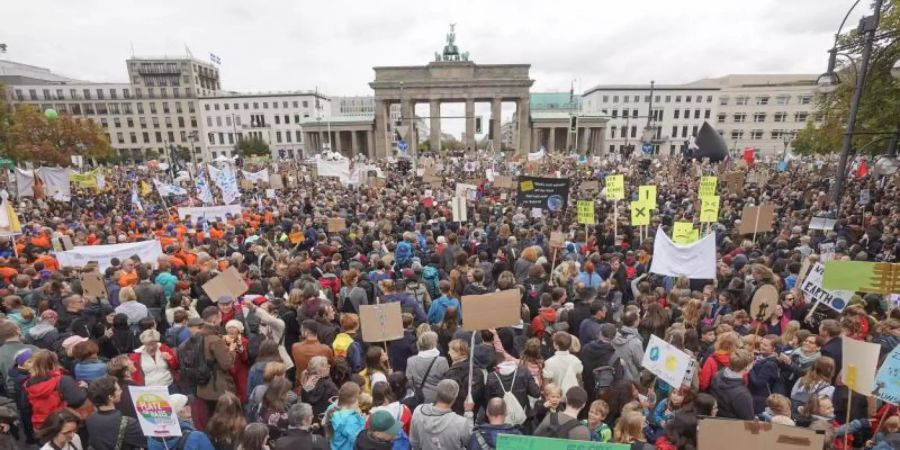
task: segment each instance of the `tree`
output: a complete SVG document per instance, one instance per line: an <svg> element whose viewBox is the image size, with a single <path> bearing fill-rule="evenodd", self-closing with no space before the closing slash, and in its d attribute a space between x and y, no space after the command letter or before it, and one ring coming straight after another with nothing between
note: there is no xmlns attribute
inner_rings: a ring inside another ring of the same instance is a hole
<svg viewBox="0 0 900 450"><path fill-rule="evenodd" d="M0 155L6 155L8 151L7 147L8 133L11 120L10 113L10 109L6 99L5 86L0 82Z"/></svg>
<svg viewBox="0 0 900 450"><path fill-rule="evenodd" d="M860 104L851 148L854 152L873 153L883 152L887 147L890 135L873 133L891 133L898 127L896 118L900 116L900 81L893 78L890 73L891 66L900 58L900 0L889 0L882 14ZM832 92L816 96L816 112L823 118L818 125L810 123L796 135L792 145L795 152L802 154L820 154L840 151L851 100L855 87L858 67L849 65L837 70L842 83ZM843 53L848 53L858 64L863 43L863 37L856 29L841 36L838 45Z"/></svg>
<svg viewBox="0 0 900 450"><path fill-rule="evenodd" d="M253 156L269 156L271 153L269 146L261 137L250 137L248 138L241 139L235 147L235 151L240 155L244 157Z"/></svg>
<svg viewBox="0 0 900 450"><path fill-rule="evenodd" d="M180 161L189 162L191 161L190 149L188 147L181 145L176 145L173 153L176 159Z"/></svg>
<svg viewBox="0 0 900 450"><path fill-rule="evenodd" d="M144 153L144 160L147 161L159 160L160 158L160 152L157 150L153 148L148 148Z"/></svg>
<svg viewBox="0 0 900 450"><path fill-rule="evenodd" d="M28 105L20 105L16 109L9 129L7 155L16 162L29 161L54 165L67 166L71 164L71 157L79 155L87 159L91 158L101 160L110 158L114 151L101 127L93 121L76 119L66 114L61 114L56 120L50 121L39 111Z"/></svg>

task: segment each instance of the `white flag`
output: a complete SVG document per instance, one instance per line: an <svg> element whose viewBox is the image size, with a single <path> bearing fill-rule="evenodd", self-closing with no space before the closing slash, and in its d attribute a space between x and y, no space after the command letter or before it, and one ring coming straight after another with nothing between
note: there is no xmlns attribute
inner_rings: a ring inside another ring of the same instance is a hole
<svg viewBox="0 0 900 450"><path fill-rule="evenodd" d="M138 186L134 185L132 190L131 199L132 206L138 210L142 211L144 210L138 194L137 187Z"/></svg>
<svg viewBox="0 0 900 450"><path fill-rule="evenodd" d="M212 193L209 187L206 182L205 174L201 170L196 181L196 186L198 190L198 196L202 203L207 204L212 204L214 200Z"/></svg>
<svg viewBox="0 0 900 450"><path fill-rule="evenodd" d="M183 188L174 185L161 182L157 179L153 179L154 185L161 196L174 195L186 195L187 191Z"/></svg>
<svg viewBox="0 0 900 450"><path fill-rule="evenodd" d="M218 172L215 182L221 191L224 204L229 204L240 197L241 194L238 188L235 176L230 168L226 167Z"/></svg>
<svg viewBox="0 0 900 450"><path fill-rule="evenodd" d="M701 239L690 244L675 244L664 232L660 226L657 230L654 246L653 257L650 272L663 275L677 277L687 277L693 279L716 279L716 250L715 233L710 234Z"/></svg>

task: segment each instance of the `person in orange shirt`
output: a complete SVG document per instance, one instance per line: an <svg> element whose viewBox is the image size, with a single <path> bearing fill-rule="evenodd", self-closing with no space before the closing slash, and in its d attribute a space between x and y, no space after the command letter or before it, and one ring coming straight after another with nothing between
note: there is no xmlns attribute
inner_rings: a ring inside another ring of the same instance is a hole
<svg viewBox="0 0 900 450"><path fill-rule="evenodd" d="M36 262L40 262L44 264L45 269L51 272L59 271L60 267L58 262L55 257L49 255L44 253L39 253L35 260ZM40 250L43 252L44 250Z"/></svg>
<svg viewBox="0 0 900 450"><path fill-rule="evenodd" d="M36 235L32 237L31 241L32 245L45 249L50 249L52 246L49 231L43 230Z"/></svg>
<svg viewBox="0 0 900 450"><path fill-rule="evenodd" d="M219 224L215 223L210 227L209 231L211 239L218 240L224 239L225 235L225 230L221 229Z"/></svg>
<svg viewBox="0 0 900 450"><path fill-rule="evenodd" d="M134 269L134 264L131 260L127 260L122 263L122 271L117 281L120 287L133 286L137 285L139 280L136 272Z"/></svg>
<svg viewBox="0 0 900 450"><path fill-rule="evenodd" d="M8 262L5 258L0 258L0 276L7 285L11 284L14 277L18 275L18 270L14 267L18 267L18 262L11 258Z"/></svg>

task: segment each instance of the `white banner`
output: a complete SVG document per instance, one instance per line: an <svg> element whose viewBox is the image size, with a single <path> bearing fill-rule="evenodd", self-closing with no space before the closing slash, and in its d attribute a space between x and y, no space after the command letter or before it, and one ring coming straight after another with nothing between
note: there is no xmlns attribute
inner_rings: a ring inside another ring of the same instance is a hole
<svg viewBox="0 0 900 450"><path fill-rule="evenodd" d="M544 149L542 147L538 152L530 153L528 155L528 160L531 161L538 161L542 159L545 155Z"/></svg>
<svg viewBox="0 0 900 450"><path fill-rule="evenodd" d="M220 171L219 171L214 181L221 191L223 203L228 204L232 203L241 196L234 173L230 168L226 168Z"/></svg>
<svg viewBox="0 0 900 450"><path fill-rule="evenodd" d="M350 180L350 165L349 160L343 159L334 161L323 159L317 159L316 162L317 173L319 177L328 176L338 177L340 181L343 185L347 185Z"/></svg>
<svg viewBox="0 0 900 450"><path fill-rule="evenodd" d="M453 222L467 222L467 203L465 197L457 196L451 199L451 205L453 217Z"/></svg>
<svg viewBox="0 0 900 450"><path fill-rule="evenodd" d="M650 272L675 277L687 277L693 279L716 279L716 250L715 233L710 234L701 239L690 244L676 244L669 238L660 226L657 230L654 246L653 256Z"/></svg>
<svg viewBox="0 0 900 450"><path fill-rule="evenodd" d="M33 170L27 170L16 168L15 173L18 197L34 197L34 180L35 176Z"/></svg>
<svg viewBox="0 0 900 450"><path fill-rule="evenodd" d="M61 168L41 167L35 171L37 175L43 183L43 192L46 197L59 201L69 201L71 198L70 175L71 171L67 168Z"/></svg>
<svg viewBox="0 0 900 450"><path fill-rule="evenodd" d="M218 206L192 207L178 207L178 214L180 219L184 220L189 214L195 222L200 217L205 217L209 219L219 219L220 221L224 221L227 213L233 216L240 216L242 212L242 208L241 205L220 205Z"/></svg>
<svg viewBox="0 0 900 450"><path fill-rule="evenodd" d="M154 178L153 181L154 185L158 192L161 196L174 195L187 195L186 189L180 187L175 185L164 183Z"/></svg>
<svg viewBox="0 0 900 450"><path fill-rule="evenodd" d="M260 182L264 182L269 183L269 173L268 169L264 169L255 173L254 173L241 170L244 179L251 181L255 183Z"/></svg>
<svg viewBox="0 0 900 450"><path fill-rule="evenodd" d="M692 358L687 354L665 341L654 335L651 335L641 363L644 368L672 387L678 389L686 382L686 376L692 365ZM687 384L690 385L690 380L687 380Z"/></svg>
<svg viewBox="0 0 900 450"><path fill-rule="evenodd" d="M61 266L82 267L90 261L97 261L101 273L111 266L111 259L116 258L123 260L132 256L137 255L143 263L149 263L156 268L158 258L164 254L159 240L141 242L90 246L76 246L72 250L57 252L55 256Z"/></svg>
<svg viewBox="0 0 900 450"><path fill-rule="evenodd" d="M138 418L143 434L148 437L156 437L161 438L182 436L179 420L174 410L167 386L128 386L130 396Z"/></svg>
<svg viewBox="0 0 900 450"><path fill-rule="evenodd" d="M838 312L842 312L846 307L853 294L851 291L835 290L827 290L822 287L822 282L824 275L825 268L824 264L817 262L812 268L806 277L800 288L802 292L808 296L807 300L814 300L827 306Z"/></svg>

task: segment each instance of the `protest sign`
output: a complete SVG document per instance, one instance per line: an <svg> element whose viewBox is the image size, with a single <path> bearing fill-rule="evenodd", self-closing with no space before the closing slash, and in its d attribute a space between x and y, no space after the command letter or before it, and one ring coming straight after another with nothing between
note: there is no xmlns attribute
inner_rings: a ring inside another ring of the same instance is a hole
<svg viewBox="0 0 900 450"><path fill-rule="evenodd" d="M584 201L580 200L577 203L577 219L579 224L584 224L589 225L595 223L595 215L594 217L595 210L593 201L588 200Z"/></svg>
<svg viewBox="0 0 900 450"><path fill-rule="evenodd" d="M337 233L343 231L347 228L346 220L343 218L328 218L327 227L327 231L330 233Z"/></svg>
<svg viewBox="0 0 900 450"><path fill-rule="evenodd" d="M54 238L54 247L55 251L66 251L74 249L74 245L72 241L70 236L65 234Z"/></svg>
<svg viewBox="0 0 900 450"><path fill-rule="evenodd" d="M401 316L402 312L400 302L390 302L371 305L360 305L360 317L361 335L364 342L379 342L390 341L402 338L404 333Z"/></svg>
<svg viewBox="0 0 900 450"><path fill-rule="evenodd" d="M725 188L729 194L738 195L742 194L744 189L745 177L746 177L745 173L740 171L731 172L722 177Z"/></svg>
<svg viewBox="0 0 900 450"><path fill-rule="evenodd" d="M184 220L188 215L194 220L201 217L205 217L208 220L219 220L224 221L227 215L231 215L233 217L240 216L242 212L242 207L238 204L233 205L208 206L202 207L178 207L178 215L181 220Z"/></svg>
<svg viewBox="0 0 900 450"><path fill-rule="evenodd" d="M776 288L770 284L765 284L756 289L751 302L751 319L760 321L769 319L775 312L775 307L778 301L778 292Z"/></svg>
<svg viewBox="0 0 900 450"><path fill-rule="evenodd" d="M876 389L875 395L886 402L896 405L900 404L900 346L896 346L886 357L877 373L875 380Z"/></svg>
<svg viewBox="0 0 900 450"><path fill-rule="evenodd" d="M605 179L606 196L608 200L622 200L625 198L624 175L620 174L608 175Z"/></svg>
<svg viewBox="0 0 900 450"><path fill-rule="evenodd" d="M274 199L277 198L275 189L269 188L268 188L264 191L266 191L266 198L270 199Z"/></svg>
<svg viewBox="0 0 900 450"><path fill-rule="evenodd" d="M822 288L822 282L825 271L825 265L817 262L808 273L800 286L801 291L809 297L808 299L812 299L833 309L838 312L842 312L847 305L853 294L853 291L834 290L830 290Z"/></svg>
<svg viewBox="0 0 900 450"><path fill-rule="evenodd" d="M842 359L841 376L844 383L847 387L863 395L870 395L875 389L875 379L881 345L857 340L845 336L841 339L842 347Z"/></svg>
<svg viewBox="0 0 900 450"><path fill-rule="evenodd" d="M697 450L806 450L823 448L825 441L825 434L806 428L755 421L745 421L707 417L703 417L699 422L697 440Z"/></svg>
<svg viewBox="0 0 900 450"><path fill-rule="evenodd" d="M716 193L717 182L719 180L714 176L703 176L700 180L699 193L699 197L701 198L718 195Z"/></svg>
<svg viewBox="0 0 900 450"><path fill-rule="evenodd" d="M595 180L589 180L587 181L583 181L579 186L579 191L582 193L598 193L600 190L599 181Z"/></svg>
<svg viewBox="0 0 900 450"><path fill-rule="evenodd" d="M271 174L268 181L270 189L284 189L283 177L279 174Z"/></svg>
<svg viewBox="0 0 900 450"><path fill-rule="evenodd" d="M745 206L742 212L741 222L738 230L740 234L753 234L761 232L767 232L772 230L772 223L775 211L774 205L768 204L764 204L759 206Z"/></svg>
<svg viewBox="0 0 900 450"><path fill-rule="evenodd" d="M694 227L692 222L675 222L673 228L672 236L672 240L676 243L681 244L688 244L693 242Z"/></svg>
<svg viewBox="0 0 900 450"><path fill-rule="evenodd" d="M537 449L544 450L629 450L632 446L629 444L607 443L550 438L516 434L498 433L496 440L496 450L533 450Z"/></svg>
<svg viewBox="0 0 900 450"><path fill-rule="evenodd" d="M506 189L510 189L515 187L515 184L511 176L499 175L494 175L494 184L497 188Z"/></svg>
<svg viewBox="0 0 900 450"><path fill-rule="evenodd" d="M158 258L164 254L160 242L154 239L154 240L131 243L85 246L76 246L72 250L57 252L55 256L61 267L82 267L89 262L93 261L98 263L99 271L104 271L111 266L111 260L116 257L121 261L136 255L140 257L141 261L148 262L156 268Z"/></svg>
<svg viewBox="0 0 900 450"><path fill-rule="evenodd" d="M640 201L633 201L630 203L631 221L632 226L646 226L650 224L650 210L649 206Z"/></svg>
<svg viewBox="0 0 900 450"><path fill-rule="evenodd" d="M182 435L179 420L174 409L166 386L128 386L131 399L143 434L148 437L176 437Z"/></svg>
<svg viewBox="0 0 900 450"><path fill-rule="evenodd" d="M560 211L566 207L568 203L570 180L567 178L547 178L520 176L518 181L517 200L517 205L532 208L542 208L554 212Z"/></svg>
<svg viewBox="0 0 900 450"><path fill-rule="evenodd" d="M871 200L871 194L869 189L863 189L860 191L859 198L859 205L867 205Z"/></svg>
<svg viewBox="0 0 900 450"><path fill-rule="evenodd" d="M638 200L646 205L648 205L649 209L657 209L657 187L654 185L640 185L639 188L639 193Z"/></svg>
<svg viewBox="0 0 900 450"><path fill-rule="evenodd" d="M665 341L654 335L650 335L650 340L644 353L641 365L660 379L676 389L681 387L692 364L692 357Z"/></svg>
<svg viewBox="0 0 900 450"><path fill-rule="evenodd" d="M474 184L462 183L456 183L455 190L456 195L467 198L472 198L474 192L475 197L477 194L478 186Z"/></svg>
<svg viewBox="0 0 900 450"><path fill-rule="evenodd" d="M248 288L237 269L233 265L201 286L211 301L216 302L222 297L229 297L235 300L246 292Z"/></svg>
<svg viewBox="0 0 900 450"><path fill-rule="evenodd" d="M453 217L453 222L467 222L467 206L466 199L461 196L456 196L451 199L451 206Z"/></svg>
<svg viewBox="0 0 900 450"><path fill-rule="evenodd" d="M659 226L656 234L650 272L662 275L677 277L687 277L693 279L715 279L716 273L716 252L715 233L710 233L702 239L687 245L679 245L673 242Z"/></svg>
<svg viewBox="0 0 900 450"><path fill-rule="evenodd" d="M829 231L833 229L837 221L834 219L822 217L813 217L810 221L808 228L811 230L818 230Z"/></svg>
<svg viewBox="0 0 900 450"><path fill-rule="evenodd" d="M709 223L716 222L718 218L720 202L720 197L713 195L714 196L701 197L700 220L701 223Z"/></svg>
<svg viewBox="0 0 900 450"><path fill-rule="evenodd" d="M84 296L96 299L107 297L107 291L103 277L99 272L95 271L83 272L79 274L79 277Z"/></svg>
<svg viewBox="0 0 900 450"><path fill-rule="evenodd" d="M900 293L900 263L881 263L858 261L830 261L825 262L825 271L822 283L823 288L873 293L885 295L895 293Z"/></svg>
<svg viewBox="0 0 900 450"><path fill-rule="evenodd" d="M469 295L461 297L461 310L463 321L463 329L467 331L473 331L517 325L521 323L521 292L517 289L509 289L504 291L481 295Z"/></svg>
<svg viewBox="0 0 900 450"><path fill-rule="evenodd" d="M552 231L550 237L549 244L550 248L562 248L566 240L566 234L563 232Z"/></svg>

